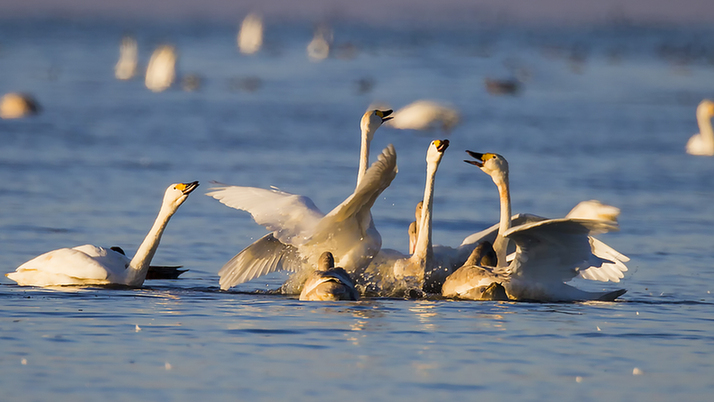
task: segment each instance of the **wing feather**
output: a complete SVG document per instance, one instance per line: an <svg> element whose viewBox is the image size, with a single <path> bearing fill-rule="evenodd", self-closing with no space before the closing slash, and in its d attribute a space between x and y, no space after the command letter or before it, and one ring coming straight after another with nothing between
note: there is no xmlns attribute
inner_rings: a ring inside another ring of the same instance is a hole
<svg viewBox="0 0 714 402"><path fill-rule="evenodd" d="M231 186L217 183L206 195L211 196L229 207L249 212L255 221L269 230L274 232L275 237L286 244L299 244L305 241L313 232L314 228L324 216L324 215L308 197L293 194L273 189L269 190L251 187Z"/></svg>

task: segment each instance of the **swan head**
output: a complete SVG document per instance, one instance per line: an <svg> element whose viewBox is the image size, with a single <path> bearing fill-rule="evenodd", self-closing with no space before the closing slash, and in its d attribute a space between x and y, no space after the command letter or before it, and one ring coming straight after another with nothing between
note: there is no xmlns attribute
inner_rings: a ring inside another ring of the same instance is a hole
<svg viewBox="0 0 714 402"><path fill-rule="evenodd" d="M196 189L199 185L198 181L192 181L194 182L182 183L176 183L169 186L166 191L164 197L163 204L171 206L175 209L179 207L188 197L190 193Z"/></svg>
<svg viewBox="0 0 714 402"><path fill-rule="evenodd" d="M709 119L714 117L714 102L708 99L703 99L700 103L697 108L697 116L704 119Z"/></svg>
<svg viewBox="0 0 714 402"><path fill-rule="evenodd" d="M370 136L368 140L371 140L374 133L384 122L394 118L389 116L394 112L390 109L382 110L375 109L375 110L368 111L363 115L360 126L362 131L366 133Z"/></svg>
<svg viewBox="0 0 714 402"><path fill-rule="evenodd" d="M441 160L445 151L449 145L449 140L445 139L446 140L436 140L432 141L427 152L427 156L426 159L427 163L432 164L438 164Z"/></svg>
<svg viewBox="0 0 714 402"><path fill-rule="evenodd" d="M332 253L328 251L321 253L318 263L318 270L326 271L327 270L334 268L334 257Z"/></svg>
<svg viewBox="0 0 714 402"><path fill-rule="evenodd" d="M466 152L475 160L464 160L464 162L478 166L483 171L492 177L495 183L503 182L507 183L508 173L508 163L504 157L498 154L492 153L479 153L467 150Z"/></svg>

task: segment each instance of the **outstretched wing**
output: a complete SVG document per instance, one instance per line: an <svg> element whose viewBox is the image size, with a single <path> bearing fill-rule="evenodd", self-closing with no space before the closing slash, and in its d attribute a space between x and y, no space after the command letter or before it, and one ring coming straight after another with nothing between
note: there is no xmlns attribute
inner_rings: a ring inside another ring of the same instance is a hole
<svg viewBox="0 0 714 402"><path fill-rule="evenodd" d="M600 267L606 261L593 254L589 235L594 232L603 233L608 231L617 230L617 225L611 222L582 219L567 219L563 218L541 221L515 227L506 231L505 236L516 243L516 254L514 260L509 267L512 276L516 276L540 282L566 282L577 276L580 271L593 267Z"/></svg>
<svg viewBox="0 0 714 402"><path fill-rule="evenodd" d="M301 268L301 260L295 247L281 242L270 233L248 246L225 264L218 273L220 278L219 283L222 290L226 289L276 271L285 270L293 272Z"/></svg>
<svg viewBox="0 0 714 402"><path fill-rule="evenodd" d="M324 215L308 197L300 196L277 190L269 190L251 187L231 186L217 183L206 195L213 197L229 207L249 212L255 221L269 230L274 232L275 238L287 244L300 244L312 234L314 228Z"/></svg>
<svg viewBox="0 0 714 402"><path fill-rule="evenodd" d="M335 223L356 215L359 210L371 208L377 198L391 183L398 173L396 152L393 145L389 144L378 157L378 158L369 168L353 194L327 214L321 223L321 227L325 225L331 226Z"/></svg>

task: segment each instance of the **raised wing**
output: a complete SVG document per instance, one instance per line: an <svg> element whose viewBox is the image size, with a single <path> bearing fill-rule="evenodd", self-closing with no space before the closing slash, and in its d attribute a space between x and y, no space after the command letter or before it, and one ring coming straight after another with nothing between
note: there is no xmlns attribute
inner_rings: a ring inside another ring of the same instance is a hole
<svg viewBox="0 0 714 402"><path fill-rule="evenodd" d="M353 194L344 201L325 216L321 226L325 224L331 226L335 223L356 215L359 210L371 208L377 198L391 183L398 173L396 152L393 145L389 144L378 157L378 158L369 168Z"/></svg>
<svg viewBox="0 0 714 402"><path fill-rule="evenodd" d="M516 254L514 260L509 267L512 276L516 276L537 282L566 282L577 276L579 272L593 266L601 266L605 261L592 253L589 234L593 232L602 233L613 230L617 230L617 225L611 222L582 219L552 219L519 226L506 231L505 236L516 243Z"/></svg>
<svg viewBox="0 0 714 402"><path fill-rule="evenodd" d="M499 223L497 223L486 229L468 236L463 240L460 247L471 246L472 249L479 243L486 240L492 243L494 242L498 232ZM535 215L523 213L524 214L516 214L511 217L511 227L519 226L524 224L546 220L547 218ZM508 250L509 253L514 251L515 249L511 250Z"/></svg>
<svg viewBox="0 0 714 402"><path fill-rule="evenodd" d="M220 277L219 283L222 290L226 290L232 287L272 272L283 270L294 272L302 268L302 263L296 248L279 241L270 233L248 246L225 264L218 273Z"/></svg>
<svg viewBox="0 0 714 402"><path fill-rule="evenodd" d="M269 190L251 187L231 186L217 183L206 195L213 197L229 207L249 212L255 221L255 222L274 232L274 237L286 244L301 244L312 234L315 227L324 215L308 197L300 196L277 190Z"/></svg>

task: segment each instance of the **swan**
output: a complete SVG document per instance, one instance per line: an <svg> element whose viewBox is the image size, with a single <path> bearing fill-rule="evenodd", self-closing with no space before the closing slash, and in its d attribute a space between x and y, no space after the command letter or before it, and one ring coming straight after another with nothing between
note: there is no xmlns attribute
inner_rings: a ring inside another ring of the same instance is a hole
<svg viewBox="0 0 714 402"><path fill-rule="evenodd" d="M421 219L421 213L423 206L423 201L419 201L415 209L415 220L410 225L408 229L409 241L409 253L413 255L418 235L418 223Z"/></svg>
<svg viewBox="0 0 714 402"><path fill-rule="evenodd" d="M265 274L279 270L303 271L303 275L308 275L311 269L302 269L317 266L318 259L323 250L331 250L337 261L347 272L358 273L368 266L374 255L381 249L381 237L374 226L370 210L377 198L391 183L397 173L396 153L392 144L386 147L360 180L353 194L327 214L323 214L309 198L273 189L269 190L257 188L221 185L214 186L207 195L230 207L249 212L257 223L273 231L249 246L234 257L219 271L221 289L226 289ZM284 293L299 293L305 277L294 274L283 288Z"/></svg>
<svg viewBox="0 0 714 402"><path fill-rule="evenodd" d="M262 46L263 40L263 24L261 16L255 13L250 13L243 19L237 38L238 47L240 52L244 54L253 54L259 51Z"/></svg>
<svg viewBox="0 0 714 402"><path fill-rule="evenodd" d="M298 300L307 301L327 301L348 300L355 301L359 299L359 295L355 288L354 283L349 275L344 269L339 267L335 268L333 255L329 252L324 252L320 257L317 271L312 272L306 281Z"/></svg>
<svg viewBox="0 0 714 402"><path fill-rule="evenodd" d="M315 30L313 38L309 43L306 49L307 54L309 59L314 62L321 62L329 56L331 45L332 47L333 35L331 29L326 25L319 25Z"/></svg>
<svg viewBox="0 0 714 402"><path fill-rule="evenodd" d="M459 123L460 118L457 110L449 106L436 102L428 100L418 100L398 110L394 114L394 119L390 121L387 125L397 129L401 129L422 130L426 131L440 129L444 134L449 134L454 127Z"/></svg>
<svg viewBox="0 0 714 402"><path fill-rule="evenodd" d="M590 235L618 230L617 223L607 219L585 219L577 217L544 220L511 227L511 210L507 160L500 155L492 153L483 154L467 151L475 160L466 160L491 176L499 191L501 206L501 215L498 232L493 245L496 255L496 267L486 267L475 265L462 266L447 278L442 288L442 295L446 297L467 297L471 289L499 283L504 287L510 300L550 301L568 301L591 300L611 301L625 293L625 289L609 292L587 292L565 284L576 276L580 270L599 266L607 262L593 254ZM509 265L506 258L509 239L516 244L515 256Z"/></svg>
<svg viewBox="0 0 714 402"><path fill-rule="evenodd" d="M449 145L449 140L435 140L430 143L426 157L427 166L426 171L426 180L422 207L419 216L418 232L412 255L404 255L395 250L385 250L377 255L369 269L368 276L372 281L375 276L380 283L376 286L389 293L400 293L403 287L408 291L414 290L418 292L440 286L448 272L444 274L434 262L432 247L432 221L433 199L436 173L445 151Z"/></svg>
<svg viewBox="0 0 714 402"><path fill-rule="evenodd" d="M145 79L145 84L147 88L154 92L161 92L169 88L172 84L176 76L175 67L177 59L177 55L174 46L165 45L157 48L153 53L148 64Z"/></svg>
<svg viewBox="0 0 714 402"><path fill-rule="evenodd" d="M13 119L25 117L31 115L37 114L40 109L36 100L30 95L19 93L6 93L0 101L0 118L5 119Z"/></svg>
<svg viewBox="0 0 714 402"><path fill-rule="evenodd" d="M686 145L686 152L692 155L714 156L714 131L712 127L711 120L714 115L714 103L710 100L706 99L701 101L697 108L696 114L700 133L693 135L688 141Z"/></svg>
<svg viewBox="0 0 714 402"><path fill-rule="evenodd" d="M162 235L171 217L184 202L192 191L199 185L195 182L173 184L167 188L159 213L150 231L131 260L121 253L111 249L88 244L71 248L62 248L45 253L19 266L15 271L5 275L22 286L102 285L115 284L137 287L143 284L151 261L158 247Z"/></svg>
<svg viewBox="0 0 714 402"><path fill-rule="evenodd" d="M120 80L128 80L134 77L137 68L138 60L138 48L136 40L129 36L125 36L122 40L120 47L120 57L115 67L115 77Z"/></svg>
<svg viewBox="0 0 714 402"><path fill-rule="evenodd" d="M299 266L293 263L300 258L296 249L285 245L278 240L273 233L269 233L244 249L225 264L219 271L219 284L222 290L226 290L241 283L249 281L263 275L280 270L299 270ZM360 121L361 143L356 191L369 168L370 145L376 131L384 122L389 120L392 110L383 110L373 109L364 113ZM378 240L381 246L381 237L375 228L370 211L367 233L368 237ZM285 290L289 293L293 289Z"/></svg>

